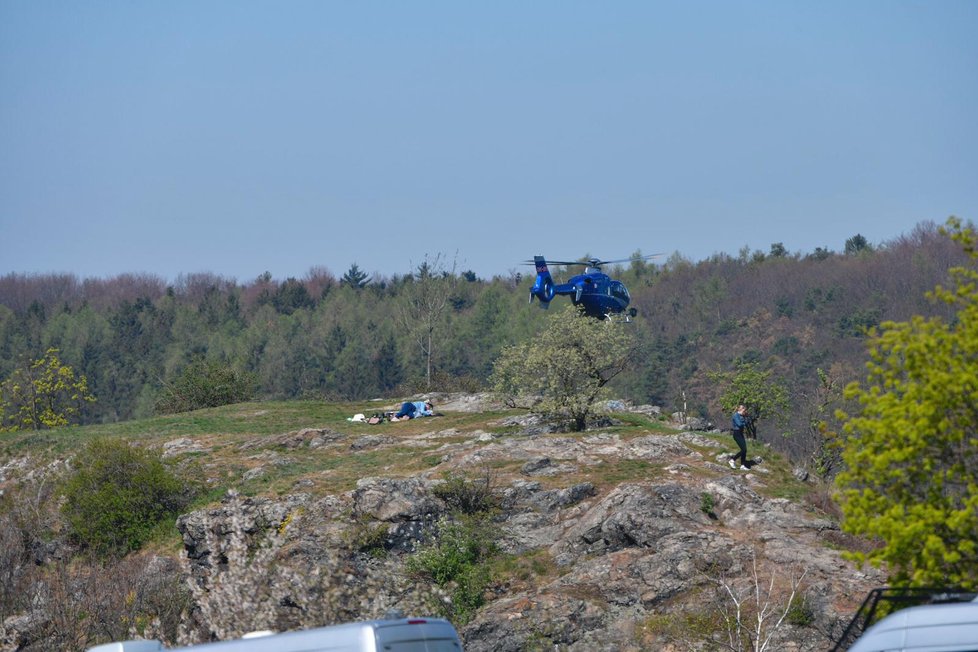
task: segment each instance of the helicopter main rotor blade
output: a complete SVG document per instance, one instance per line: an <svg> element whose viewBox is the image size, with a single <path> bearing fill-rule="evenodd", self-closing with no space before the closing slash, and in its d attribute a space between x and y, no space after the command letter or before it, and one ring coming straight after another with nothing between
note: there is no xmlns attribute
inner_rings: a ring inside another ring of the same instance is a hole
<svg viewBox="0 0 978 652"><path fill-rule="evenodd" d="M643 261L662 256L665 254L658 253L654 254L646 255L613 260L600 260L592 261L595 266L600 266L612 264L633 262L634 261Z"/></svg>
<svg viewBox="0 0 978 652"><path fill-rule="evenodd" d="M604 265L650 260L650 259L663 256L665 254L659 253L640 256L612 260L602 260L594 258L584 261L570 261L552 260L546 259L547 265L568 266L588 266L598 268ZM535 261L527 261L522 264L534 265Z"/></svg>
<svg viewBox="0 0 978 652"><path fill-rule="evenodd" d="M555 265L559 266L570 265L588 265L589 263L585 261L559 261L546 259L546 263L549 265ZM529 265L534 265L536 261L524 261L524 264Z"/></svg>

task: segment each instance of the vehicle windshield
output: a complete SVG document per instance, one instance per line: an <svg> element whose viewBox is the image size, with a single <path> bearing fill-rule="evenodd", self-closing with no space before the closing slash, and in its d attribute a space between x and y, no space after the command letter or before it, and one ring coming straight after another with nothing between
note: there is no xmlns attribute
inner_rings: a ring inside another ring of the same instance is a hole
<svg viewBox="0 0 978 652"><path fill-rule="evenodd" d="M613 281L610 288L612 296L627 303L630 301L630 297L626 287L621 282Z"/></svg>

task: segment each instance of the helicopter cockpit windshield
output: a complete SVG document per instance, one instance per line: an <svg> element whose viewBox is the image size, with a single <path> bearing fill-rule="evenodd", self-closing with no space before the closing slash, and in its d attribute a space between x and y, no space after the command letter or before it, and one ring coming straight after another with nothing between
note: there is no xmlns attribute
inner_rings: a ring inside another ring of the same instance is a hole
<svg viewBox="0 0 978 652"><path fill-rule="evenodd" d="M613 281L610 287L610 291L612 296L622 301L626 304L630 302L630 296L626 287L620 281Z"/></svg>

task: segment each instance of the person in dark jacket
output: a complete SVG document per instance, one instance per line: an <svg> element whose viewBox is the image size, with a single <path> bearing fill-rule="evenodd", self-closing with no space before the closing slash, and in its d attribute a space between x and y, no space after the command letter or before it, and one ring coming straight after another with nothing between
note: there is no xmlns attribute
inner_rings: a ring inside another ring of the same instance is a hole
<svg viewBox="0 0 978 652"><path fill-rule="evenodd" d="M431 401L420 401L418 402L407 402L403 403L399 412L389 420L394 421L407 420L415 418L427 416L432 416L433 412L433 407Z"/></svg>
<svg viewBox="0 0 978 652"><path fill-rule="evenodd" d="M734 439L738 446L739 451L730 457L728 461L731 468L738 468L736 462L739 456L741 460L739 470L749 470L747 463L747 447L746 443L745 430L748 426L749 422L746 405L739 404L732 416L732 434Z"/></svg>

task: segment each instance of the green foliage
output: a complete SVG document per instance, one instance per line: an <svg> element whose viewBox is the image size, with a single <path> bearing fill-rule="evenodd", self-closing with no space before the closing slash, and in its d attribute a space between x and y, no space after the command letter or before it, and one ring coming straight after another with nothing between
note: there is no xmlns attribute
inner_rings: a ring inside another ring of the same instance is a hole
<svg viewBox="0 0 978 652"><path fill-rule="evenodd" d="M645 459L621 459L613 462L603 461L594 467L592 477L605 486L613 486L624 482L639 481L647 481L661 470L661 466Z"/></svg>
<svg viewBox="0 0 978 652"><path fill-rule="evenodd" d="M437 535L434 541L420 548L407 562L407 570L416 576L433 582L441 587L449 588L451 601L439 605L443 616L451 620L457 625L464 625L485 602L485 592L492 579L490 562L499 552L494 540L492 523L480 518L464 518L458 521L440 520L438 526Z"/></svg>
<svg viewBox="0 0 978 652"><path fill-rule="evenodd" d="M825 247L816 247L813 253L809 254L809 257L814 260L825 260L832 255L832 251Z"/></svg>
<svg viewBox="0 0 978 652"><path fill-rule="evenodd" d="M158 413L166 414L189 411L209 407L214 407L247 401L254 397L255 379L253 374L239 372L229 365L215 360L199 360L187 366L174 382L166 385L156 407Z"/></svg>
<svg viewBox="0 0 978 652"><path fill-rule="evenodd" d="M830 306L838 302L842 291L840 288L836 287L823 288L819 287L814 287L807 290L803 301L805 309L809 311L814 312L825 310Z"/></svg>
<svg viewBox="0 0 978 652"><path fill-rule="evenodd" d="M369 275L361 270L356 263L353 263L348 271L341 277L341 283L355 290L359 290L366 286L370 281Z"/></svg>
<svg viewBox="0 0 978 652"><path fill-rule="evenodd" d="M60 360L58 348L49 348L43 357L16 368L9 378L0 384L0 431L14 431L24 429L36 430L67 426L75 420L83 404L96 401L89 391L86 377L76 375L74 370Z"/></svg>
<svg viewBox="0 0 978 652"><path fill-rule="evenodd" d="M506 348L494 365L492 380L494 389L511 406L526 407L535 412L559 418L570 419L576 432L585 430L596 401L609 381L623 371L631 360L634 346L631 333L626 324L583 317L572 305L549 317L547 328L530 341Z"/></svg>
<svg viewBox="0 0 978 652"><path fill-rule="evenodd" d="M951 321L917 316L906 322L885 322L869 344L869 374L864 384L852 383L845 390L846 397L859 403L857 414L840 413L847 438L843 454L847 469L838 476L846 532L878 539L883 545L866 553L853 554L857 560L887 565L894 584L912 586L950 585L978 589L978 436L978 300L978 270L963 267L953 270L954 286L948 290L938 286L931 295L958 310ZM949 220L950 235L975 259L977 236L973 227L963 228L958 220Z"/></svg>
<svg viewBox="0 0 978 652"><path fill-rule="evenodd" d="M856 234L856 235L846 240L844 250L846 255L854 255L866 251L872 251L872 248L865 237L860 234Z"/></svg>
<svg viewBox="0 0 978 652"><path fill-rule="evenodd" d="M802 350L798 338L792 335L781 338L775 342L771 349L773 354L787 358L795 355Z"/></svg>
<svg viewBox="0 0 978 652"><path fill-rule="evenodd" d="M533 582L555 577L570 570L565 567L558 566L548 548L535 548L520 554L506 554L497 556L492 564L493 576L499 584L506 585L513 581L524 582Z"/></svg>
<svg viewBox="0 0 978 652"><path fill-rule="evenodd" d="M300 309L310 309L315 305L314 301L303 284L295 278L288 278L285 282L281 284L271 299L271 302L276 311L283 314L291 314Z"/></svg>
<svg viewBox="0 0 978 652"><path fill-rule="evenodd" d="M776 303L777 315L789 318L794 316L795 307L790 298L784 297L780 297Z"/></svg>
<svg viewBox="0 0 978 652"><path fill-rule="evenodd" d="M834 407L841 398L840 384L837 377L817 367L816 372L817 381L812 388L802 393L800 397L808 415L808 426L805 433L809 439L809 449L811 453L809 459L810 468L821 478L832 478L841 466L841 452L836 431L830 427L830 421L833 417Z"/></svg>
<svg viewBox="0 0 978 652"><path fill-rule="evenodd" d="M845 337L863 337L873 328L879 325L881 311L876 308L863 308L841 316L837 322L836 329L839 335Z"/></svg>
<svg viewBox="0 0 978 652"><path fill-rule="evenodd" d="M805 595L795 595L791 600L785 618L786 622L792 625L800 627L809 627L814 624L816 617L815 609Z"/></svg>
<svg viewBox="0 0 978 652"><path fill-rule="evenodd" d="M711 517L715 516L714 512L716 504L714 496L708 492L703 492L701 495L701 503L700 510L705 514Z"/></svg>
<svg viewBox="0 0 978 652"><path fill-rule="evenodd" d="M783 424L790 406L788 390L785 385L772 379L773 371L760 371L753 363L740 363L735 372L712 372L708 375L712 381L723 386L719 400L721 408L725 414L730 414L741 404L746 405L748 409L750 436L757 436L754 430L758 421L774 418L779 424Z"/></svg>
<svg viewBox="0 0 978 652"><path fill-rule="evenodd" d="M73 461L74 471L65 483L63 512L71 539L97 556L120 556L139 549L161 522L174 517L189 504L196 489L195 485L172 473L157 454L130 446L126 441L101 439L90 442Z"/></svg>

